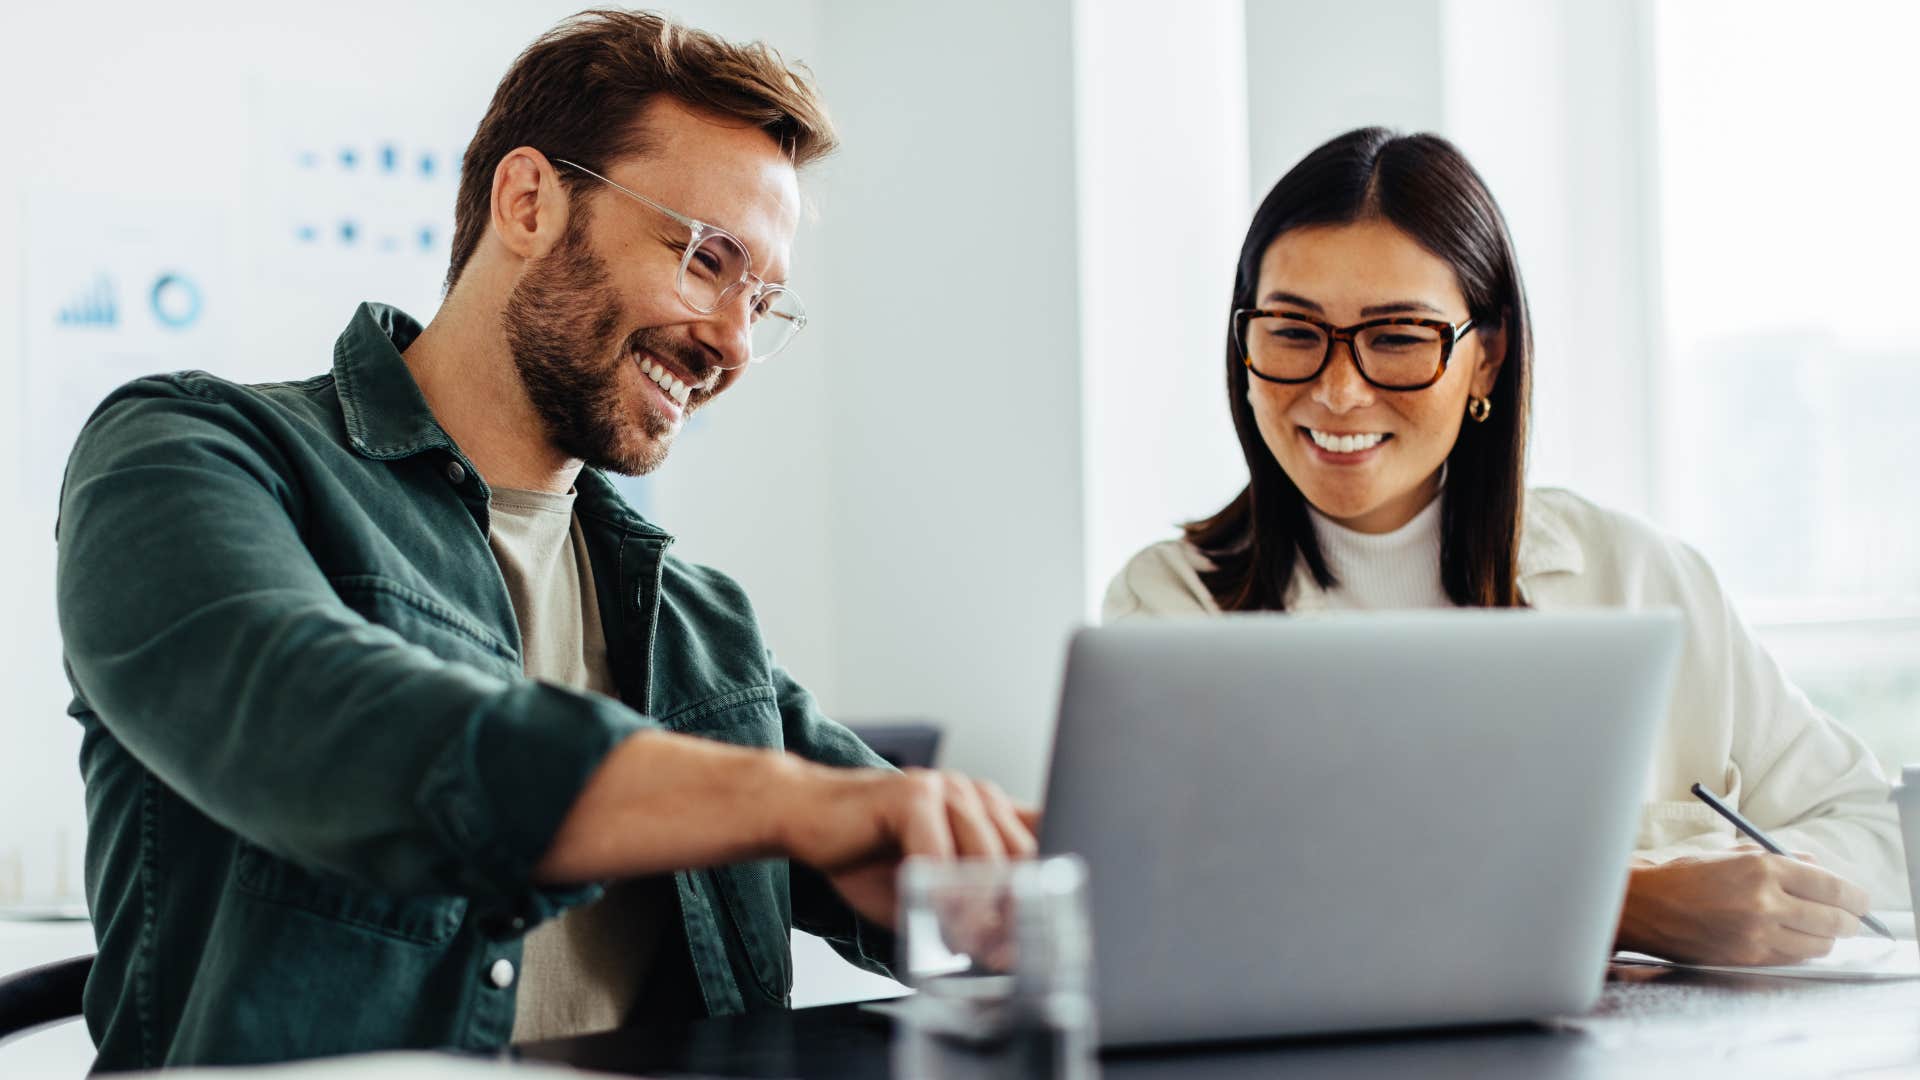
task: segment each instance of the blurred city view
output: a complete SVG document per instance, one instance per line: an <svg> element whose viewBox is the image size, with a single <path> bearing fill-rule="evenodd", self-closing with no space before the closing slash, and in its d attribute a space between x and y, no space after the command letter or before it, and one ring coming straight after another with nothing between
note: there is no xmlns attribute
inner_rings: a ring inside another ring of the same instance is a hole
<svg viewBox="0 0 1920 1080"><path fill-rule="evenodd" d="M1684 356L1693 408L1685 418L1690 437L1683 451L1665 456L1684 508L1673 524L1705 550L1731 591L1746 600L1750 616L1762 620L1879 618L1920 612L1920 498L1920 426L1907 411L1920 400L1920 349L1852 345L1825 327L1788 330L1757 332L1708 341Z"/></svg>

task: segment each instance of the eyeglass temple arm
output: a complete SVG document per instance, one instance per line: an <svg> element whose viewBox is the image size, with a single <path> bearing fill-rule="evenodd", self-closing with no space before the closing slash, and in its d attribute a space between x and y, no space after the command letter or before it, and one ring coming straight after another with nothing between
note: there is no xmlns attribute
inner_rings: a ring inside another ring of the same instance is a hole
<svg viewBox="0 0 1920 1080"><path fill-rule="evenodd" d="M706 232L716 231L714 227L680 213L622 185L584 166L569 160L554 158L555 163L576 169L600 181L630 197L666 215L677 222L693 230L696 238Z"/></svg>

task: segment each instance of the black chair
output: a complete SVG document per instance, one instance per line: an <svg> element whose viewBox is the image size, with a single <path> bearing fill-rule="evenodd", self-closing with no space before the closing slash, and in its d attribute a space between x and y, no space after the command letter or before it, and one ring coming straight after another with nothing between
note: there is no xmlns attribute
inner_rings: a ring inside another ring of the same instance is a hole
<svg viewBox="0 0 1920 1080"><path fill-rule="evenodd" d="M33 1027L79 1016L82 1011L82 993L95 958L90 954L35 967L0 979L0 1041Z"/></svg>
<svg viewBox="0 0 1920 1080"><path fill-rule="evenodd" d="M939 724L923 721L854 721L847 724L848 728L880 756L897 768L931 767L935 764L943 732Z"/></svg>

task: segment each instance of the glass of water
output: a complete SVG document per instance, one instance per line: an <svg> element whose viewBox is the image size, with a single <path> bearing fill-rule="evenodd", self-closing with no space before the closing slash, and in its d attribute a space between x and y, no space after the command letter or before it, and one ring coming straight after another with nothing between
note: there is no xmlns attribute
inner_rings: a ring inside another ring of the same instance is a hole
<svg viewBox="0 0 1920 1080"><path fill-rule="evenodd" d="M917 993L900 1004L894 1071L904 1077L952 1080L1005 1076L1085 1079L1097 1075L1092 982L1092 940L1086 905L1087 869L1077 856L1056 856L1027 861L911 859L902 867L898 973Z"/></svg>

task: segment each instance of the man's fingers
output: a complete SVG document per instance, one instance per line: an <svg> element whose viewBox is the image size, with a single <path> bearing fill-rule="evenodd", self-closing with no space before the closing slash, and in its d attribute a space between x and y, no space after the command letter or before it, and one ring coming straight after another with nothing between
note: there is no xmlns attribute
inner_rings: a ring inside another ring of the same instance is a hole
<svg viewBox="0 0 1920 1080"><path fill-rule="evenodd" d="M1792 896L1841 909L1857 917L1870 911L1870 900L1865 890L1822 868L1784 858L1776 858L1774 868L1782 890Z"/></svg>
<svg viewBox="0 0 1920 1080"><path fill-rule="evenodd" d="M1037 846L1033 830L1021 818L1015 806L1002 789L990 781L982 780L976 782L980 798L990 818L998 829L1006 852L1016 858L1028 858L1036 852Z"/></svg>
<svg viewBox="0 0 1920 1080"><path fill-rule="evenodd" d="M1037 837L1039 832L1042 818L1041 810L1037 807L1025 804L1014 804L1013 808L1015 813L1030 832Z"/></svg>
<svg viewBox="0 0 1920 1080"><path fill-rule="evenodd" d="M898 778L897 796L905 802L893 808L901 853L939 858L978 857L993 859L1030 857L1037 849L1035 830L1039 815L1034 809L1014 802L992 781L975 780L958 773L911 768Z"/></svg>
<svg viewBox="0 0 1920 1080"><path fill-rule="evenodd" d="M901 825L900 842L902 854L946 859L955 856L955 844L950 825L944 790L944 780L936 773L921 770L907 774L904 780L906 806L900 811L905 815Z"/></svg>
<svg viewBox="0 0 1920 1080"><path fill-rule="evenodd" d="M943 778L949 819L958 855L1002 859L1008 854L998 827L991 818L973 781L959 774L949 774Z"/></svg>

